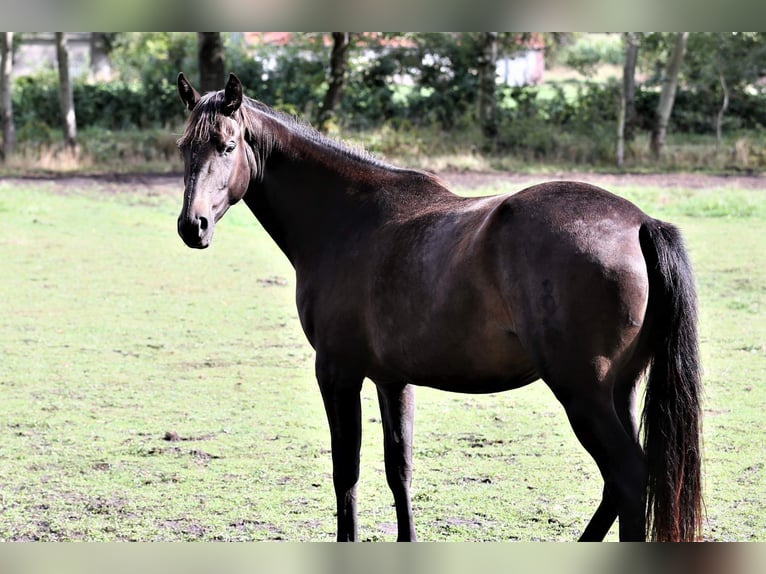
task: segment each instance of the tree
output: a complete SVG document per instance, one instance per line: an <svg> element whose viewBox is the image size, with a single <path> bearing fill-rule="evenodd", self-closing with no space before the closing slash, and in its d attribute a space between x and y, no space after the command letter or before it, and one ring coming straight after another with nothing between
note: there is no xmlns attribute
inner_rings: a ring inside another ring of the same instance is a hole
<svg viewBox="0 0 766 574"><path fill-rule="evenodd" d="M715 32L690 34L684 66L684 76L689 88L703 97L705 102L719 102L712 110L708 105L697 113L708 118L715 130L717 145L721 146L725 115L730 105L747 97L747 92L760 84L760 80L766 73L766 33L734 33Z"/></svg>
<svg viewBox="0 0 766 574"><path fill-rule="evenodd" d="M197 34L198 40L198 61L200 80L200 88L202 93L222 89L226 80L225 71L224 58L225 50L220 32L201 32Z"/></svg>
<svg viewBox="0 0 766 574"><path fill-rule="evenodd" d="M675 34L673 49L668 59L663 77L660 98L656 112L655 120L651 136L650 148L655 161L660 158L665 142L666 132L676 93L679 73L684 59L689 32L680 32Z"/></svg>
<svg viewBox="0 0 766 574"><path fill-rule="evenodd" d="M111 77L111 68L109 54L111 50L112 38L113 34L94 32L90 34L90 78L94 81L108 81Z"/></svg>
<svg viewBox="0 0 766 574"><path fill-rule="evenodd" d="M66 34L61 32L55 32L55 39L58 66L59 84L60 104L62 116L62 127L64 135L65 146L72 152L76 150L76 121L73 92L73 88L69 71L69 54Z"/></svg>
<svg viewBox="0 0 766 574"><path fill-rule="evenodd" d="M626 142L630 142L634 139L636 120L635 97L635 72L639 46L637 32L628 32L623 35L623 40L625 51L623 70L623 80L621 90L618 124L617 166L621 168L624 162L624 150Z"/></svg>
<svg viewBox="0 0 766 574"><path fill-rule="evenodd" d="M329 84L321 105L319 112L318 122L318 128L322 131L326 130L330 120L335 116L335 111L340 103L342 96L348 60L348 51L351 44L351 35L347 32L332 32L333 44L330 59L330 73Z"/></svg>
<svg viewBox="0 0 766 574"><path fill-rule="evenodd" d="M498 32L483 32L479 41L478 74L477 111L477 117L483 133L486 138L493 139L497 135L496 112L496 88L498 41Z"/></svg>
<svg viewBox="0 0 766 574"><path fill-rule="evenodd" d="M12 53L13 32L0 32L0 122L2 125L2 133L3 145L0 151L0 159L6 160L15 152L15 128L13 118L11 91Z"/></svg>
<svg viewBox="0 0 766 574"><path fill-rule="evenodd" d="M111 43L110 60L116 76L127 82L138 82L148 90L166 91L168 82L172 81L180 71L186 72L188 76L198 77L198 40L196 32L121 32L114 36ZM220 89L223 84L219 84L215 89Z"/></svg>

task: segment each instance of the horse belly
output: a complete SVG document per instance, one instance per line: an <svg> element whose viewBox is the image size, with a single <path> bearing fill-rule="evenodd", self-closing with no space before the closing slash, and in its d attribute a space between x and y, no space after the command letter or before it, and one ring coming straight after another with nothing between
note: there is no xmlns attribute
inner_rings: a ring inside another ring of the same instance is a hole
<svg viewBox="0 0 766 574"><path fill-rule="evenodd" d="M460 334L437 329L426 337L400 335L395 339L396 344L381 350L370 370L370 379L403 382L447 391L469 393L493 393L521 387L539 378L539 374L515 334L499 327L490 325L487 329L495 331L491 336L467 329Z"/></svg>
<svg viewBox="0 0 766 574"><path fill-rule="evenodd" d="M520 387L540 377L515 332L512 314L498 286L501 282L496 264L493 242L487 241L486 232L491 220L492 208L503 199L496 197L481 201L467 209L437 218L427 226L402 234L408 241L399 238L395 248L388 249L375 275L381 279L373 283L365 324L374 360L372 371L377 377L458 392L479 393L495 392Z"/></svg>

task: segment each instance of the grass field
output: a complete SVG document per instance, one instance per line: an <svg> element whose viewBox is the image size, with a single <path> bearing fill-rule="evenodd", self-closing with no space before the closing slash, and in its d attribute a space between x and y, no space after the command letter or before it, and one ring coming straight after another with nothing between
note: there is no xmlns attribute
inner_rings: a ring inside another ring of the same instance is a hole
<svg viewBox="0 0 766 574"><path fill-rule="evenodd" d="M327 425L313 374L313 355L300 330L294 307L294 278L289 264L245 208L237 205L218 226L213 247L203 252L188 250L176 235L175 222L181 199L166 194L96 185L64 188L49 183L0 184L0 259L2 263L0 333L0 540L144 540L333 540L335 524ZM576 441L557 402L542 383L511 392L480 397L417 389L414 497L417 530L422 540L574 540L584 527L600 497L601 481L595 465ZM701 312L701 341L706 387L705 413L706 539L766 542L764 445L766 433L766 192L750 190L668 190L628 187L615 189L655 216L677 222L684 232L697 273ZM366 540L394 540L394 513L384 477L379 414L371 383L363 391L364 436L359 494L360 536Z"/></svg>

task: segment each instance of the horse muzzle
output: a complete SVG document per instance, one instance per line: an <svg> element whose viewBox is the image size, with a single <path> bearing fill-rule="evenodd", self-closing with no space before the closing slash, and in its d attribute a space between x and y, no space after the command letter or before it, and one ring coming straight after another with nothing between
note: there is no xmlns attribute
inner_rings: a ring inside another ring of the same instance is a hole
<svg viewBox="0 0 766 574"><path fill-rule="evenodd" d="M214 223L212 218L193 214L186 215L182 213L178 219L178 232L180 237L188 247L199 249L207 248L210 244L213 233L213 227Z"/></svg>

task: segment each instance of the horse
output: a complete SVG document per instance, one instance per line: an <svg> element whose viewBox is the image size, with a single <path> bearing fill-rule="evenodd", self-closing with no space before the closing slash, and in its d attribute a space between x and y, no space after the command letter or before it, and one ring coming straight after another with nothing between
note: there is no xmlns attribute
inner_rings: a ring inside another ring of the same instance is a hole
<svg viewBox="0 0 766 574"><path fill-rule="evenodd" d="M338 541L357 540L357 490L361 436L360 388L366 378L375 384L381 412L386 480L394 498L398 541L416 541L411 500L414 388L419 385L458 393L493 393L515 389L542 379L562 405L577 438L596 463L604 482L601 500L579 540L601 541L617 520L620 541L693 541L701 538L701 386L694 277L681 234L675 226L648 216L632 203L599 187L574 181L551 181L508 194L473 198L453 194L439 178L424 171L396 167L319 133L307 124L244 95L239 77L230 73L224 89L201 95L181 72L177 79L178 94L189 113L178 147L184 160L184 197L176 229L188 248L204 249L211 244L215 226L230 206L242 200L295 268L297 310L303 331L315 351L315 373L329 425ZM638 388L645 377L643 411L638 416Z"/></svg>

